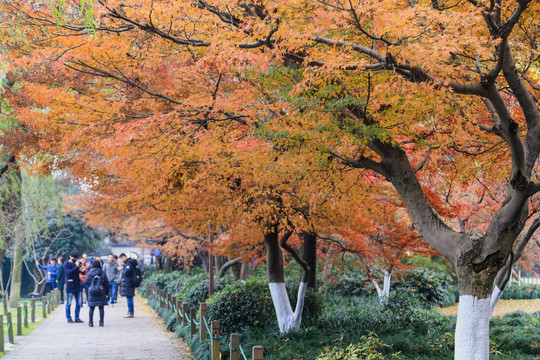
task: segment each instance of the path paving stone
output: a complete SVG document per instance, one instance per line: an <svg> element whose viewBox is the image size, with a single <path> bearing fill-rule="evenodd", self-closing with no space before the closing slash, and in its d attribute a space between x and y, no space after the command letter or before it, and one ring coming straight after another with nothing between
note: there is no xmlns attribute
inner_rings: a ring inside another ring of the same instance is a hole
<svg viewBox="0 0 540 360"><path fill-rule="evenodd" d="M127 310L125 298L121 298L115 307L105 306L105 316L104 327L99 327L99 313L97 308L94 314L94 327L90 328L88 324L88 308L85 304L81 311L82 324L68 324L65 315L65 306L61 305L29 335L16 338L16 343L1 360L45 360L49 359L60 360L68 359L73 360L99 359L130 360L155 359L164 360L174 359L184 360L193 360L188 346L173 334L165 330L165 324L153 310L147 305L144 299L135 297L135 318L122 318Z"/></svg>

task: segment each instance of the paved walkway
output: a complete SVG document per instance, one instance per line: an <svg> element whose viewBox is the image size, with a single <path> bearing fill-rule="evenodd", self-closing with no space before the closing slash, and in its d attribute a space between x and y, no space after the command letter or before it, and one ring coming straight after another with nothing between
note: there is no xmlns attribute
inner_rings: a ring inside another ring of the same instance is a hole
<svg viewBox="0 0 540 360"><path fill-rule="evenodd" d="M65 306L61 305L29 335L16 338L14 347L3 356L2 360L14 359L21 360L60 360L67 359L71 360L104 359L124 360L155 359L181 359L190 360L194 359L190 354L189 347L172 333L165 330L165 324L157 314L147 305L144 299L135 297L135 318L122 318L127 309L125 298L121 298L119 303L114 307L105 306L105 316L104 327L99 327L99 312L97 308L94 314L94 328L89 328L88 323L88 308L86 304L81 310L81 317L83 324L68 324L65 315Z"/></svg>

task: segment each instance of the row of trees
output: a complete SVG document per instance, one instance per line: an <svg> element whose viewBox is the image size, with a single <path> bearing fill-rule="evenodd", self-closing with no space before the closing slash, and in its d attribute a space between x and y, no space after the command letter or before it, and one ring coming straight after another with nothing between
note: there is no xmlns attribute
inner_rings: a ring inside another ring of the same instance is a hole
<svg viewBox="0 0 540 360"><path fill-rule="evenodd" d="M37 293L44 286L45 274L34 267L34 262L39 259L44 265L48 263L50 257L69 253L74 247L83 251L94 251L101 243L101 236L94 229L86 228L83 219L79 216L64 213L65 207L65 202L69 197L69 189L74 187L62 184L62 178L58 176L38 177L21 170L13 160L8 158L4 164L0 179L1 189L0 198L2 202L0 213L0 257L1 279L8 279L7 284L0 279L0 295L3 300L4 310L8 307L16 307L19 303L20 297L26 295L21 293L23 286L23 268L25 267L34 281L34 288L33 293ZM10 269L7 270L3 260L10 257ZM8 277L2 273L9 270ZM26 289L31 284L26 284Z"/></svg>
<svg viewBox="0 0 540 360"><path fill-rule="evenodd" d="M508 267L522 255L538 224L529 227L537 210L540 135L538 47L540 4L529 0L433 1L360 0L302 1L193 1L173 3L162 1L36 2L2 1L2 39L10 86L5 95L15 110L13 115L22 125L5 131L3 142L19 161L45 173L66 168L89 189L85 208L94 223L120 226L128 215L139 224L162 224L168 234L166 247L181 256L201 245L213 253L246 260L265 258L272 297L281 331L300 325L303 293L313 275L317 255L348 251L356 253L370 269L374 263L390 272L407 251L429 251L422 239L451 262L459 279L460 303L456 333L456 359L488 359L490 314L508 278ZM293 312L284 288L282 248L305 268L296 308ZM384 297L390 284L387 275L387 286L377 286ZM303 244L303 258L294 250Z"/></svg>

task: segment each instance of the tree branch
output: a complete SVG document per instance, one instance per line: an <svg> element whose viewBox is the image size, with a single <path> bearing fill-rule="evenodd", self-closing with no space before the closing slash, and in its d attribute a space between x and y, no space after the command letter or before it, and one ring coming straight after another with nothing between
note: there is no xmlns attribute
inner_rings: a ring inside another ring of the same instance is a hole
<svg viewBox="0 0 540 360"><path fill-rule="evenodd" d="M505 52L505 60L503 66L503 74L507 82L518 101L523 111L528 130L528 131L525 141L528 147L528 152L525 165L527 174L533 168L540 153L540 144L537 140L540 136L540 113L534 98L519 74L515 64L514 59L509 48Z"/></svg>
<svg viewBox="0 0 540 360"><path fill-rule="evenodd" d="M202 243L207 242L207 240L198 236L189 235L184 233L181 231L177 229L175 229L176 233L180 236L186 239L196 240Z"/></svg>
<svg viewBox="0 0 540 360"><path fill-rule="evenodd" d="M504 267L501 268L498 273L495 282L498 288L503 291L506 285L509 278L507 275L514 264L519 260L523 253L526 247L533 236L540 226L540 216L538 216L533 222L525 235L519 242L512 254L508 259Z"/></svg>
<svg viewBox="0 0 540 360"><path fill-rule="evenodd" d="M368 158L363 157L363 156L358 159L340 155L336 150L330 148L329 151L331 156L341 160L342 163L349 166L354 168L367 169L371 170L382 175L382 176L386 176L382 164L374 161Z"/></svg>
<svg viewBox="0 0 540 360"><path fill-rule="evenodd" d="M377 66L381 66L387 70L392 70L401 75L409 81L418 83L423 82L432 84L436 89L445 88L449 88L453 91L460 94L472 94L487 98L488 92L482 84L467 84L445 81L434 78L421 68L405 64L399 64L391 54L385 55L365 46L340 40L335 40L321 36L315 36L311 39L316 43L331 46L349 48L354 51L364 54L378 62Z"/></svg>
<svg viewBox="0 0 540 360"><path fill-rule="evenodd" d="M540 182L535 182L537 183L530 183L529 197L530 196L532 196L539 192L540 192Z"/></svg>
<svg viewBox="0 0 540 360"><path fill-rule="evenodd" d="M228 261L224 264L223 264L218 274L218 277L221 278L224 276L226 271L231 267L242 260L244 258L240 257L238 257L236 258Z"/></svg>
<svg viewBox="0 0 540 360"><path fill-rule="evenodd" d="M489 99L500 121L500 125L495 128L509 145L511 150L512 166L510 177L510 182L513 188L518 191L524 191L528 185L528 181L525 160L525 151L523 143L518 132L518 124L513 120L509 111L501 95L494 85L489 87L490 93Z"/></svg>
<svg viewBox="0 0 540 360"><path fill-rule="evenodd" d="M304 271L302 278L302 282L307 283L308 278L310 270L309 266L306 261L302 259L294 249L287 244L287 240L289 239L293 232L293 230L288 230L287 232L283 234L282 238L280 240L280 246L284 249L291 254L291 255L295 260L295 261L301 265Z"/></svg>
<svg viewBox="0 0 540 360"><path fill-rule="evenodd" d="M417 164L414 169L415 174L416 173L423 168L423 167L427 162L429 158L430 153L432 149L431 145L430 145L426 154L422 161Z"/></svg>

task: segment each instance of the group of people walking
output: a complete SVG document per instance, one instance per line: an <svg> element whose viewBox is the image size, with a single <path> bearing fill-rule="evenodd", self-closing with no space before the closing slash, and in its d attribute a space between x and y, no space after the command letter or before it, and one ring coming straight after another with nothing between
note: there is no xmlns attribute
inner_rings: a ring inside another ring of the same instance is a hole
<svg viewBox="0 0 540 360"><path fill-rule="evenodd" d="M104 326L104 305L114 306L116 302L118 284L120 284L120 295L127 298L128 313L123 317L134 318L134 305L133 298L135 294L135 288L139 286L142 279L142 264L138 265L137 259L129 258L123 253L118 257L110 254L106 262L102 263L101 257L97 257L91 261L84 253L80 259L78 251L71 251L68 262L62 257L57 258L51 257L49 263L45 266L36 261L36 265L47 272L45 279L46 283L44 293L59 288L62 302L64 298L64 285L66 297L65 304L67 323L84 323L80 318L80 310L82 306L83 290L89 309L89 326L93 327L93 317L96 306L99 310L99 326ZM74 313L74 320L71 315L71 306L73 302L75 306Z"/></svg>

